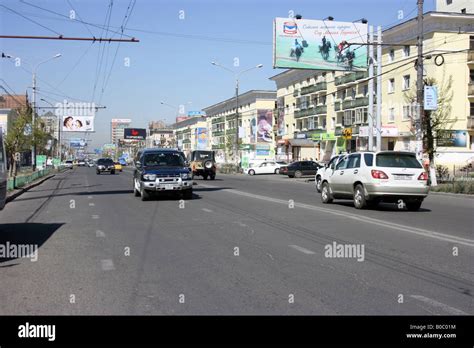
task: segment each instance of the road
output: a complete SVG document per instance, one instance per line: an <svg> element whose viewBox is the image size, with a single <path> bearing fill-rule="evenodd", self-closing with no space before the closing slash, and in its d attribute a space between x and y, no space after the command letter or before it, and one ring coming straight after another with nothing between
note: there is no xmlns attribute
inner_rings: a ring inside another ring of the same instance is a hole
<svg viewBox="0 0 474 348"><path fill-rule="evenodd" d="M55 176L9 203L0 214L0 244L39 244L36 262L31 258L0 258L0 315L57 314L129 315L168 314L243 314L392 315L473 314L474 272L473 199L430 194L419 212L403 211L394 206L384 205L374 210L355 211L350 201L323 206L314 189L314 183L275 175L263 176L221 175L214 181L195 180L194 199L185 201L169 197L143 202L132 194L132 174L129 167L117 175L96 175L94 168L80 167ZM364 254L332 258L326 251L333 245L353 245Z"/></svg>

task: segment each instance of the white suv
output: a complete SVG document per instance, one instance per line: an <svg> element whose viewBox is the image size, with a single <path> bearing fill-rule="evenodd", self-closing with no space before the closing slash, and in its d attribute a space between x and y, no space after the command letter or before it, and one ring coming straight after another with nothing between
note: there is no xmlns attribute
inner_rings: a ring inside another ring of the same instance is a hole
<svg viewBox="0 0 474 348"><path fill-rule="evenodd" d="M334 171L335 167L339 160L340 159L344 157L344 155L336 155L326 164L322 167L317 170L315 177L315 184L317 192L321 193L321 190L322 180L332 173Z"/></svg>
<svg viewBox="0 0 474 348"><path fill-rule="evenodd" d="M376 206L380 201L402 204L406 206L408 210L413 211L418 210L429 191L428 174L417 159L415 154L410 152L384 151L378 153L360 152L346 155L338 162L333 170L329 170L322 181L321 192L322 203L330 203L335 199L353 199L356 209L362 209L368 206Z"/></svg>

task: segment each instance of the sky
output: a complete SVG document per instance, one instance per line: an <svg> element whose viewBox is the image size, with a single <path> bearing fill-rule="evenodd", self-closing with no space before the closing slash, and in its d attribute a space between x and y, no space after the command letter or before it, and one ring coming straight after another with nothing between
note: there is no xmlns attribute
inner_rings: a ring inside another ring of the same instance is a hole
<svg viewBox="0 0 474 348"><path fill-rule="evenodd" d="M212 60L238 72L262 63L264 68L252 70L240 77L240 93L253 89L275 89L275 83L268 78L283 71L272 67L272 26L274 17L288 17L291 13L300 14L307 19L323 19L331 15L337 21L353 21L365 17L371 25L386 28L416 16L416 0L295 0L291 1L273 0L40 0L0 0L0 35L22 35L120 38L120 26L125 23L123 39L134 37L141 42L106 43L80 41L0 39L0 52L21 58L21 65L17 68L12 59L0 59L0 85L13 93L31 95L32 66L60 53L61 57L40 65L37 70L38 99L43 98L53 104L64 101L89 102L107 107L98 111L95 120L95 133L90 135L92 148L110 142L110 119L115 118L131 118L133 127L145 127L151 120L164 120L168 123L174 122L178 106L184 104L186 111L198 110L234 96L234 74L211 64ZM434 10L434 0L425 0L424 12ZM70 18L71 10L75 12L75 20ZM40 101L39 105L47 107L47 103ZM81 137L80 132L69 137ZM161 100L170 105L161 105Z"/></svg>

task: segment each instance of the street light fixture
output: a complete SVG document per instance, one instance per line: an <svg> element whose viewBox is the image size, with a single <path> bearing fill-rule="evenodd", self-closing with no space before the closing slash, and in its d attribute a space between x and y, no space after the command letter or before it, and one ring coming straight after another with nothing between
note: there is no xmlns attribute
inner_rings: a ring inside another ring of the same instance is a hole
<svg viewBox="0 0 474 348"><path fill-rule="evenodd" d="M238 99L239 95L239 79L241 75L245 73L254 69L262 68L264 64L259 64L255 66L242 71L233 70L217 62L213 61L210 63L215 66L221 67L221 68L234 74L235 82L235 87L236 109L235 107L236 113L235 117L236 119L236 134L234 146L234 154L237 164L239 158L238 154L239 130L239 110L238 112L239 103ZM224 122L224 137L226 142L226 125ZM226 158L225 142L224 145L224 154ZM226 118L225 121L226 123Z"/></svg>

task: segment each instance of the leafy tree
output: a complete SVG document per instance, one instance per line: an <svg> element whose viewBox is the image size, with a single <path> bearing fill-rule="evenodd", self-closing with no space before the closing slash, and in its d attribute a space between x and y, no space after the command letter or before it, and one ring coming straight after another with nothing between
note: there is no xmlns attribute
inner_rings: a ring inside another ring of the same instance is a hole
<svg viewBox="0 0 474 348"><path fill-rule="evenodd" d="M28 149L31 147L31 135L27 133L32 117L32 109L29 107L25 107L12 111L16 114L12 121L9 125L7 135L5 139L5 146L10 165L10 176L16 176L18 168L17 167L17 162L14 154Z"/></svg>

